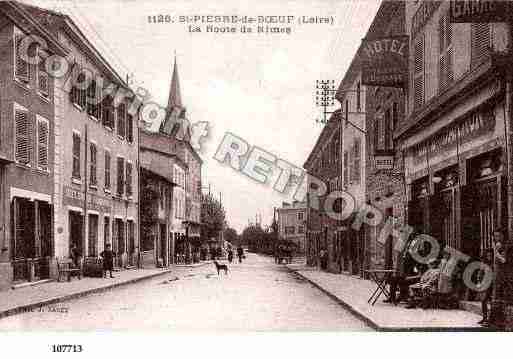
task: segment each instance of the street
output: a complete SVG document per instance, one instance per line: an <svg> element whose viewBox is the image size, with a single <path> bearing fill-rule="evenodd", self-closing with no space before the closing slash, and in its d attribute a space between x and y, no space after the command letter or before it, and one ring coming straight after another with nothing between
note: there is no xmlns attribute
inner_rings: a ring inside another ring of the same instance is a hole
<svg viewBox="0 0 513 359"><path fill-rule="evenodd" d="M118 289L46 307L42 309L5 318L0 320L0 330L146 330L262 331L318 331L369 330L366 325L319 290L281 265L276 265L271 258L250 253L242 264L232 263L228 275L222 273L218 276L213 264L201 267L183 270L177 275L169 274Z"/></svg>

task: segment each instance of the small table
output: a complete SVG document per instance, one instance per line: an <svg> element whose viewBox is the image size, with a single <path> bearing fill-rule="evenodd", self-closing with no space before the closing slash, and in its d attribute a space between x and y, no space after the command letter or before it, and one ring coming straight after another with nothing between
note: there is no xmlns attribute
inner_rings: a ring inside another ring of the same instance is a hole
<svg viewBox="0 0 513 359"><path fill-rule="evenodd" d="M373 306L383 293L389 300L390 298L390 293L386 288L386 284L393 275L398 272L395 270L382 270L378 269L376 270L366 270L370 277L372 281L376 283L377 287L372 294L368 300L368 301Z"/></svg>

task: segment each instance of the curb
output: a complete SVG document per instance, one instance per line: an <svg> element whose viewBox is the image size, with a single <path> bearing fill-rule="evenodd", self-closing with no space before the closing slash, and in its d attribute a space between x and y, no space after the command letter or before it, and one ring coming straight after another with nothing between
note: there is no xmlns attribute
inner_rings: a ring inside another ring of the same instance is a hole
<svg viewBox="0 0 513 359"><path fill-rule="evenodd" d="M102 287L94 288L86 290L44 300L34 303L23 305L9 309L0 312L0 319L22 313L31 311L32 309L48 305L75 299L82 297L111 290L111 289L127 285L154 278L163 275L171 273L171 269L138 278L136 278Z"/></svg>
<svg viewBox="0 0 513 359"><path fill-rule="evenodd" d="M497 330L481 327L410 327L406 328L400 327L387 327L381 326L367 316L362 313L357 309L329 291L324 288L316 282L304 276L296 270L286 266L288 270L302 278L325 294L350 312L359 319L366 323L368 326L377 331L384 332L456 332L454 331L463 332L494 332Z"/></svg>
<svg viewBox="0 0 513 359"><path fill-rule="evenodd" d="M385 330L376 323L356 309L352 306L324 288L314 281L306 277L297 271L287 266L286 266L291 272L299 276L318 289L349 311L355 316L359 319L363 321L369 326L373 329L380 331Z"/></svg>

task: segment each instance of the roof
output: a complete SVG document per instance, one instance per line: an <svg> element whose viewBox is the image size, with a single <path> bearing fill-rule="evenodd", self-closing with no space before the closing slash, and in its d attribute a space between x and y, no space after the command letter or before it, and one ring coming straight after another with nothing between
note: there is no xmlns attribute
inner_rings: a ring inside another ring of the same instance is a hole
<svg viewBox="0 0 513 359"><path fill-rule="evenodd" d="M38 16L36 16L35 9L40 9L37 11L42 11L41 9L32 7L15 1L0 1L0 10L24 32L30 34L36 34L42 37L47 41L48 49L52 52L65 57L69 52L69 50L59 42L52 32L48 30L48 26L38 21Z"/></svg>
<svg viewBox="0 0 513 359"><path fill-rule="evenodd" d="M180 86L177 66L176 55L175 57L174 66L172 76L170 90L168 100L168 108L170 109L176 107L181 108L183 107L182 103Z"/></svg>
<svg viewBox="0 0 513 359"><path fill-rule="evenodd" d="M94 63L113 81L127 90L131 91L128 85L112 66L108 62L88 39L81 30L71 18L70 16L54 11L15 1L10 2L11 3L29 13L38 24L46 29L53 36L53 40L57 42L57 30L62 29L78 46L90 59Z"/></svg>

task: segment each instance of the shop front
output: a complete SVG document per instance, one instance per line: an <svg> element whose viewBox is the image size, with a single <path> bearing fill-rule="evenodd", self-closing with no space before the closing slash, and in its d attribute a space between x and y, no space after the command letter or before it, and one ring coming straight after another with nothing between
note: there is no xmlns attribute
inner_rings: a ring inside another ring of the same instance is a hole
<svg viewBox="0 0 513 359"><path fill-rule="evenodd" d="M448 246L458 250L474 259L479 259L483 252L491 247L491 238L494 228L505 225L507 221L504 137L504 118L503 103L490 101L476 107L463 116L407 150L406 174L409 192L408 215L408 223L417 232L427 233L436 238L442 247Z"/></svg>
<svg viewBox="0 0 513 359"><path fill-rule="evenodd" d="M52 240L51 223L52 207L49 196L41 195L34 197L23 196L23 191L18 191L12 188L15 192L11 201L12 234L11 238L13 282L34 281L49 278L52 253Z"/></svg>

